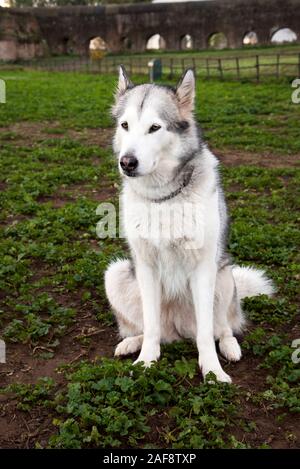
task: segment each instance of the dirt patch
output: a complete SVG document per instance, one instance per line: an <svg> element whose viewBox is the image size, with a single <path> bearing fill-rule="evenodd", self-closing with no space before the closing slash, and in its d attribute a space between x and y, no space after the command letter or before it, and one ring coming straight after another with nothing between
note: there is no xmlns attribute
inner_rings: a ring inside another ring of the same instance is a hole
<svg viewBox="0 0 300 469"><path fill-rule="evenodd" d="M47 377L54 378L58 383L62 381L62 375L57 372L57 368L65 364L69 364L85 358L91 361L98 357L112 357L114 348L118 341L117 331L115 329L103 326L96 319L94 315L85 311L83 314L76 318L76 324L68 330L60 341L59 345L55 350L55 354L52 359L43 359L40 354L51 349L46 344L38 346L23 344L17 344L7 343L7 363L1 366L1 385L6 386L15 382L19 382L27 384L34 383L41 377ZM89 338L89 344L81 345L82 340Z"/></svg>
<svg viewBox="0 0 300 469"><path fill-rule="evenodd" d="M69 185L68 187L59 189L56 193L55 198L61 199L65 197L71 200L75 200L80 197L85 196L91 198L92 200L99 201L107 200L108 199L116 194L116 190L115 186L107 181L103 180L102 179L101 184L98 188L92 188L88 185L81 184L77 184Z"/></svg>
<svg viewBox="0 0 300 469"><path fill-rule="evenodd" d="M40 123L30 122L19 122L5 127L0 127L0 135L2 132L2 141L12 142L15 146L33 146L38 143L48 139L60 139L67 138L81 141L89 145L97 145L101 147L107 147L111 144L113 133L113 128L92 128L79 130L71 129L64 129L60 123L56 122L44 122Z"/></svg>
<svg viewBox="0 0 300 469"><path fill-rule="evenodd" d="M72 308L80 312L76 317L73 325L70 326L61 338L58 346L50 350L51 337L44 343L40 343L38 347L34 344L20 344L7 343L7 363L1 366L1 385L7 385L13 382L34 383L39 377L43 376L56 377L56 369L59 365L76 361L80 355L85 356L91 360L99 356L112 356L114 347L118 340L117 329L110 327L101 325L96 318L97 310L96 312L92 301L82 302L82 295L84 291L80 289L64 294L55 291L49 287L43 287L37 290L37 293L48 292L51 290L51 295L59 305L69 308ZM36 282L39 276L45 275L51 275L51 269L39 266L34 277L31 281ZM46 351L51 351L55 352L54 357L49 359L40 358L40 354ZM95 296L93 300L98 303L101 301ZM83 339L89 339L88 343Z"/></svg>
<svg viewBox="0 0 300 469"><path fill-rule="evenodd" d="M1 397L0 395L0 407L5 410L0 415L0 426L3 436L0 437L0 441L1 449L24 449L35 448L35 443L37 439L42 446L46 446L50 436L55 433L56 429L52 423L52 416L49 416L49 411L41 409L29 412L29 414L19 410L16 411L16 402L14 401L7 402L1 407Z"/></svg>
<svg viewBox="0 0 300 469"><path fill-rule="evenodd" d="M108 147L111 145L114 129L112 128L100 128L98 129L84 129L81 131L69 130L68 135L72 138L80 140L84 142L89 145L98 145L102 147Z"/></svg>
<svg viewBox="0 0 300 469"><path fill-rule="evenodd" d="M234 150L221 150L215 149L214 152L221 162L222 163L227 166L232 166L245 165L258 166L268 168L279 168L296 167L300 167L300 154L290 155L276 155L269 153L256 153Z"/></svg>
<svg viewBox="0 0 300 469"><path fill-rule="evenodd" d="M244 398L241 405L243 419L247 422L251 429L251 430L246 431L241 427L236 427L232 432L235 437L240 441L247 442L247 444L254 448L258 448L264 443L274 449L285 449L298 448L298 444L300 439L300 432L295 418L286 415L283 419L278 419L280 413L276 411L268 409L265 405L260 405L259 407L251 402L248 398ZM253 422L255 422L255 426L253 428Z"/></svg>
<svg viewBox="0 0 300 469"><path fill-rule="evenodd" d="M2 228L6 228L11 227L18 224L18 223L23 221L26 220L30 220L31 217L30 216L20 215L13 215L9 214L6 219L7 220L2 220L0 223L0 227Z"/></svg>
<svg viewBox="0 0 300 469"><path fill-rule="evenodd" d="M41 196L37 199L39 203L50 203L55 208L60 208L67 204L75 201L81 197L86 197L94 201L102 202L111 198L116 195L116 190L115 186L107 181L102 181L101 187L97 188L92 188L87 184L74 184L69 186L58 189L55 194L47 196Z"/></svg>

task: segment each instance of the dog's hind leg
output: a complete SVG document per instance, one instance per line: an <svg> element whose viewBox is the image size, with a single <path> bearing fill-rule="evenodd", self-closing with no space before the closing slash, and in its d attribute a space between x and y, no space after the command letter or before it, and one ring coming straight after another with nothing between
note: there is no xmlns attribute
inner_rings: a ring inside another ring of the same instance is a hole
<svg viewBox="0 0 300 469"><path fill-rule="evenodd" d="M221 354L230 361L238 361L241 357L241 349L236 339L233 335L233 331L237 328L238 317L240 317L241 313L239 309L239 304L236 295L236 289L234 280L232 275L231 266L227 266L220 270L217 275L214 308L214 335L216 339L219 339L219 346Z"/></svg>
<svg viewBox="0 0 300 469"><path fill-rule="evenodd" d="M105 273L105 286L107 297L115 313L119 329L119 333L122 338L139 335L143 333L143 327L142 304L138 284L134 272L133 266L130 260L118 260L109 266Z"/></svg>
<svg viewBox="0 0 300 469"><path fill-rule="evenodd" d="M142 305L137 281L134 272L133 266L130 260L118 260L110 265L105 273L105 287L107 296L114 311L118 326L120 335L124 340L119 343L115 351L115 355L125 355L134 353L141 349L143 338L143 324Z"/></svg>

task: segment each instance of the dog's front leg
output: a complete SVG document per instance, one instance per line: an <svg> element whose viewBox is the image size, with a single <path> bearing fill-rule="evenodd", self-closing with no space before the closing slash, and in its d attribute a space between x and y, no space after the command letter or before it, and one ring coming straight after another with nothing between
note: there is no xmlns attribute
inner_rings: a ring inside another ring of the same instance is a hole
<svg viewBox="0 0 300 469"><path fill-rule="evenodd" d="M160 337L161 333L160 328L161 302L161 288L159 280L152 267L143 262L138 262L136 268L137 279L142 301L143 315L143 342L140 354L135 363L144 362L145 366L150 366L152 362L157 360L160 355Z"/></svg>
<svg viewBox="0 0 300 469"><path fill-rule="evenodd" d="M214 373L219 381L226 382L231 382L230 377L223 370L220 364L217 354L214 340L213 327L213 312L214 296L217 268L215 264L210 259L202 262L193 273L190 282L193 300L196 319L196 339L199 356L199 365L202 371L204 377L210 372Z"/></svg>

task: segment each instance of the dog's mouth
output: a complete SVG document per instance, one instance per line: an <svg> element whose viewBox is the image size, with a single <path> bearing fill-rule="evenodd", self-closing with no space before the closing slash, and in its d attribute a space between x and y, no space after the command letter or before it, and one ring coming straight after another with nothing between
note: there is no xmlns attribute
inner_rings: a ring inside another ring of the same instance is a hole
<svg viewBox="0 0 300 469"><path fill-rule="evenodd" d="M139 175L137 171L129 171L122 169L123 176L124 175L128 177L138 177Z"/></svg>

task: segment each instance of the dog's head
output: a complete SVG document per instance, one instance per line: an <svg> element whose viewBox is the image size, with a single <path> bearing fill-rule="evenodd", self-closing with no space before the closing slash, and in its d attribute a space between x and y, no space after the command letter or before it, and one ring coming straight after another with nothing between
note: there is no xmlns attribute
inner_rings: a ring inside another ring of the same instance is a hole
<svg viewBox="0 0 300 469"><path fill-rule="evenodd" d="M192 70L187 70L175 88L151 84L133 85L127 75L125 70L121 65L119 73L119 79L115 102L112 111L117 123L116 133L114 139L114 150L118 158L120 173L128 177L141 177L158 172L171 172L199 146L193 114L195 94L195 78Z"/></svg>

